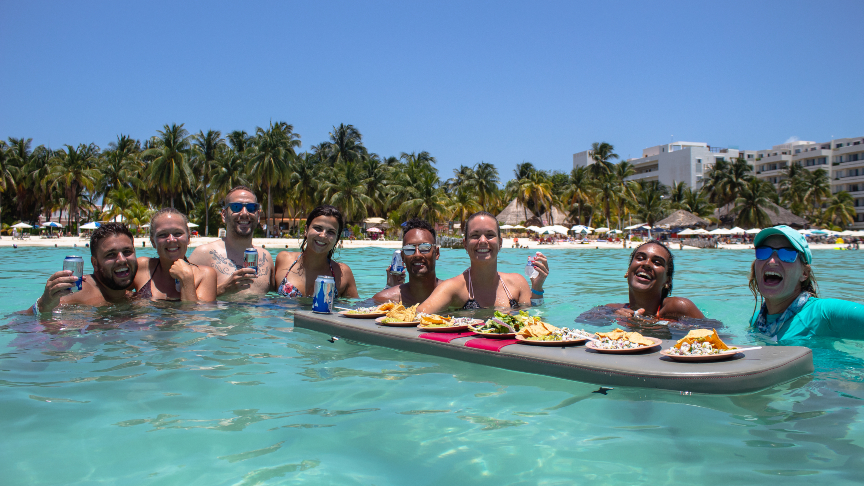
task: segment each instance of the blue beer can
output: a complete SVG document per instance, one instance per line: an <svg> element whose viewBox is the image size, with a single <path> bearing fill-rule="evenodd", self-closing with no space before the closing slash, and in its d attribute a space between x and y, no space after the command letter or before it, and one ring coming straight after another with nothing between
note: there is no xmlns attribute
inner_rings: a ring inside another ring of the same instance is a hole
<svg viewBox="0 0 864 486"><path fill-rule="evenodd" d="M316 313L331 313L336 294L336 290L335 279L331 276L317 276L314 289L312 311Z"/></svg>
<svg viewBox="0 0 864 486"><path fill-rule="evenodd" d="M255 276L258 276L258 251L254 248L247 248L244 253L244 268L253 268L255 271Z"/></svg>
<svg viewBox="0 0 864 486"><path fill-rule="evenodd" d="M68 256L64 259L63 266L63 270L68 270L73 272L73 276L77 277L77 281L75 285L69 289L72 292L76 292L82 290L83 278L83 274L84 262L82 256Z"/></svg>

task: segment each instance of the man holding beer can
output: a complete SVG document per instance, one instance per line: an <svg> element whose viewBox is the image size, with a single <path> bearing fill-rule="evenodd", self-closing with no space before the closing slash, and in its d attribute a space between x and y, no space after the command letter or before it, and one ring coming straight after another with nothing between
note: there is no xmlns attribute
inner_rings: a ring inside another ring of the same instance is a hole
<svg viewBox="0 0 864 486"><path fill-rule="evenodd" d="M422 302L427 299L441 281L437 277L435 268L436 262L440 255L436 242L436 235L434 227L428 222L419 218L414 218L404 223L402 250L399 251L403 265L409 276L409 281L400 285L395 285L380 292L373 296L373 300L380 302L402 302L406 307ZM394 272L394 265L392 261L387 273Z"/></svg>
<svg viewBox="0 0 864 486"><path fill-rule="evenodd" d="M200 266L209 266L216 270L217 278L217 295L224 299L253 295L261 295L275 288L272 256L266 249L255 247L252 242L254 229L258 226L262 212L256 197L249 187L237 186L229 191L225 198L224 205L221 215L226 227L226 234L225 238L197 247L189 257L189 261Z"/></svg>
<svg viewBox="0 0 864 486"><path fill-rule="evenodd" d="M32 307L24 312L34 314L49 313L60 304L79 304L95 306L128 301L133 294L132 285L138 268L132 234L123 223L105 223L95 230L90 241L91 261L94 271L91 275L83 276L83 258L74 256L68 257L64 262L64 270L54 273L48 280L43 293ZM76 273L80 266L82 275L80 279ZM80 287L80 291L71 291Z"/></svg>

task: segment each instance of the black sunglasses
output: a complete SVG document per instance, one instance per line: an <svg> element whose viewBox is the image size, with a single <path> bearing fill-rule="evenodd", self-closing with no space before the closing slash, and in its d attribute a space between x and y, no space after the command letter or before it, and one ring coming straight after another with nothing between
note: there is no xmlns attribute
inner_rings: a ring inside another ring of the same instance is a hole
<svg viewBox="0 0 864 486"><path fill-rule="evenodd" d="M233 203L228 203L227 206L234 213L240 213L244 207L250 213L254 213L258 211L260 207L260 203L244 203L237 202Z"/></svg>

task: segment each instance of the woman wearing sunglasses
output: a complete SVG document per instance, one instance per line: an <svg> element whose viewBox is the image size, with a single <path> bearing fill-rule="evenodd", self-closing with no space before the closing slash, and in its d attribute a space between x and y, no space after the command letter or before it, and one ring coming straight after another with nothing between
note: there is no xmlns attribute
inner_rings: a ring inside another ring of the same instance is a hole
<svg viewBox="0 0 864 486"><path fill-rule="evenodd" d="M805 237L785 224L762 230L754 239L755 255L749 278L749 287L755 298L762 296L763 304L751 319L751 326L757 331L777 341L823 336L854 339L864 339L864 305L843 300L818 298L816 283L811 266L812 254Z"/></svg>
<svg viewBox="0 0 864 486"><path fill-rule="evenodd" d="M316 208L307 217L306 228L299 252L282 251L277 256L275 266L275 274L280 283L277 287L277 292L282 296L295 298L312 296L316 279L319 275L332 276L335 280L338 297L358 298L355 279L348 265L331 261L334 250L341 236L344 226L344 219L340 211L332 206L324 205Z"/></svg>
<svg viewBox="0 0 864 486"><path fill-rule="evenodd" d="M481 211L470 216L465 222L464 235L465 248L470 258L470 267L465 272L438 285L429 298L418 307L418 312L431 313L440 312L448 308L475 309L496 307L514 309L524 306L539 305L542 301L544 291L543 284L549 273L546 257L538 253L533 265L539 274L530 283L519 273L500 273L497 268L497 256L502 244L498 223L494 216L487 212Z"/></svg>
<svg viewBox="0 0 864 486"><path fill-rule="evenodd" d="M141 299L198 302L213 302L216 298L216 273L211 267L190 264L185 257L189 242L188 220L184 214L173 208L163 208L153 215L150 222L151 244L157 252L157 258L141 257L137 259L139 269L135 278L136 297Z"/></svg>

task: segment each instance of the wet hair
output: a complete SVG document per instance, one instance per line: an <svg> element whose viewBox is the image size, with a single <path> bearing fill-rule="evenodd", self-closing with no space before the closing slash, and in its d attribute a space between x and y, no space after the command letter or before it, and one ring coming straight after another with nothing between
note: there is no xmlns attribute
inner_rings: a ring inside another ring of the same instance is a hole
<svg viewBox="0 0 864 486"><path fill-rule="evenodd" d="M818 287L811 265L804 263L803 258L801 261L808 274L808 279L801 283L801 291L805 291L814 297L818 297ZM748 287L753 295L755 300L754 309L754 314L760 301L760 296L764 299L759 291L755 271L755 259L752 264L748 278Z"/></svg>
<svg viewBox="0 0 864 486"><path fill-rule="evenodd" d="M242 185L238 185L230 189L226 194L223 200L223 206L227 206L229 196L234 192L241 191L245 191L251 193L257 202L258 199L252 189L246 186Z"/></svg>
<svg viewBox="0 0 864 486"><path fill-rule="evenodd" d="M499 241L500 239L500 226L495 216L490 213L486 211L480 211L474 213L467 218L465 222L465 226L463 229L463 237L467 239L469 224L471 220L479 216L488 216L496 222L496 230Z"/></svg>
<svg viewBox="0 0 864 486"><path fill-rule="evenodd" d="M636 247L631 254L628 264L628 269L640 248L650 244L655 244L665 249L669 256L667 263L667 283L662 290L661 295L661 301L671 295L673 287L674 263L674 258L670 249L660 241L655 239L651 239Z"/></svg>
<svg viewBox="0 0 864 486"><path fill-rule="evenodd" d="M329 205L321 205L312 210L308 216L306 222L307 231L313 220L318 217L323 216L328 216L336 218L338 223L337 239L333 247L328 254L328 259L332 259L333 255L342 235L345 224L343 215L336 207ZM307 239L305 233L300 247L301 253L305 250L305 246Z"/></svg>
<svg viewBox="0 0 864 486"><path fill-rule="evenodd" d="M434 241L437 238L435 229L428 221L418 218L412 218L404 223L403 236L403 241L405 236L410 230L417 229L422 229L427 231L431 233Z"/></svg>
<svg viewBox="0 0 864 486"><path fill-rule="evenodd" d="M98 247L102 240L111 236L117 236L124 235L130 238L134 242L134 237L125 224L114 222L102 223L93 233L90 239L90 245L91 255L95 256Z"/></svg>
<svg viewBox="0 0 864 486"><path fill-rule="evenodd" d="M152 215L150 219L151 231L151 244L152 244L155 234L153 226L155 221L161 216L167 214L175 215L179 217L183 220L185 231L188 237L190 233L188 226L188 219L186 215L178 210L174 208L170 207L166 207L157 211Z"/></svg>

